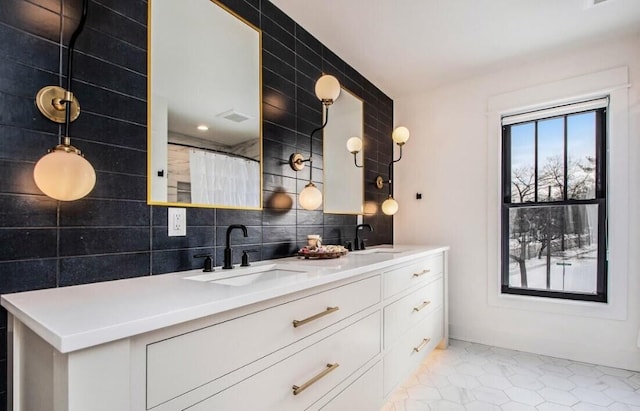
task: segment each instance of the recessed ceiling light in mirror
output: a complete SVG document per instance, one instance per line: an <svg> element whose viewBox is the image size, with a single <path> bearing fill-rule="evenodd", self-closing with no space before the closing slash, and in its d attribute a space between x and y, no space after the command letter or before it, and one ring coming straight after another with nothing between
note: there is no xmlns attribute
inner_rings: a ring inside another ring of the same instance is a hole
<svg viewBox="0 0 640 411"><path fill-rule="evenodd" d="M197 128L199 131L207 131L209 130L208 126L204 125L198 125Z"/></svg>

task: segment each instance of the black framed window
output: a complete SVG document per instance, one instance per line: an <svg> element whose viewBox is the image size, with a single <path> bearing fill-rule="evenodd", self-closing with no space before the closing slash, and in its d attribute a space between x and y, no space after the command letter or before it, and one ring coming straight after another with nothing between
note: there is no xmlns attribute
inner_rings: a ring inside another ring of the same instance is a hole
<svg viewBox="0 0 640 411"><path fill-rule="evenodd" d="M501 209L502 229L502 293L603 302L607 301L606 163L607 127L606 98L502 118L502 205Z"/></svg>

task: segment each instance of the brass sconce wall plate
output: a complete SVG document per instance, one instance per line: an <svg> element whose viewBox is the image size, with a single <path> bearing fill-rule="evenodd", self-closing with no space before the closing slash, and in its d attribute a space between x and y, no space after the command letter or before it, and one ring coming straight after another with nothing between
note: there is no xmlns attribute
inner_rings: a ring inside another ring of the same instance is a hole
<svg viewBox="0 0 640 411"><path fill-rule="evenodd" d="M375 180L375 185L377 189L382 189L384 186L384 180L382 176L377 176Z"/></svg>
<svg viewBox="0 0 640 411"><path fill-rule="evenodd" d="M303 156L299 153L295 153L290 156L289 160L289 164L293 170L297 171L301 171L305 166L304 161L305 161Z"/></svg>
<svg viewBox="0 0 640 411"><path fill-rule="evenodd" d="M57 123L65 123L65 116L66 110L65 97L66 91L64 88L57 86L46 86L38 91L35 101L36 105L42 114L49 119ZM75 121L78 117L80 113L80 108L79 101L73 95L70 105L70 121Z"/></svg>

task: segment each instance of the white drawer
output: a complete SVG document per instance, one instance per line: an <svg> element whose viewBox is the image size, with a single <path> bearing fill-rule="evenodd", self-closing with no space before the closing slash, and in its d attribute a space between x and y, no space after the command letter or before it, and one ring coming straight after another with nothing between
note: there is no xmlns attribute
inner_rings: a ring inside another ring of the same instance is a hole
<svg viewBox="0 0 640 411"><path fill-rule="evenodd" d="M151 408L212 381L235 370L358 312L379 302L380 298L380 276L375 276L248 315L146 345L147 362L146 381L147 409ZM308 322L294 328L293 322L310 318ZM315 314L326 314L315 318Z"/></svg>
<svg viewBox="0 0 640 411"><path fill-rule="evenodd" d="M362 376L334 398L326 405L320 409L323 411L378 411L383 404L382 389L383 368L380 360Z"/></svg>
<svg viewBox="0 0 640 411"><path fill-rule="evenodd" d="M443 254L440 253L421 259L413 263L383 273L383 282L384 298L389 297L409 288L429 281L439 276L443 276Z"/></svg>
<svg viewBox="0 0 640 411"><path fill-rule="evenodd" d="M443 300L443 278L441 277L434 281L391 304L387 305L384 309L384 348L388 347L404 332L419 322L429 314L442 306Z"/></svg>
<svg viewBox="0 0 640 411"><path fill-rule="evenodd" d="M431 352L439 343L443 336L443 314L442 307L429 315L413 328L399 338L397 342L389 352L385 355L383 360L384 374L384 395L386 396L406 377L409 372L417 367L427 354Z"/></svg>
<svg viewBox="0 0 640 411"><path fill-rule="evenodd" d="M186 409L190 411L233 410L245 410L258 411L262 410L297 411L306 409L380 352L380 313L377 311L367 317L347 327L290 357L235 385ZM294 396L294 386L301 387L307 382L311 381L324 372L324 376L318 379L304 390ZM335 365L332 369L327 365Z"/></svg>

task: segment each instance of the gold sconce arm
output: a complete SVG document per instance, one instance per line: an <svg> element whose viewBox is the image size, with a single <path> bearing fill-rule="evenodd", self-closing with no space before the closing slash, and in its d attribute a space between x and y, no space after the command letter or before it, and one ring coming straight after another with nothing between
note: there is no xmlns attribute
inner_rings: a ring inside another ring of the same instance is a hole
<svg viewBox="0 0 640 411"><path fill-rule="evenodd" d="M46 86L39 90L35 99L35 104L45 117L57 123L65 123L64 132L61 143L49 150L47 154L40 158L34 167L33 177L38 188L49 197L62 201L73 201L86 196L95 187L96 175L95 170L90 162L86 160L80 150L71 145L69 129L71 122L77 119L80 113L80 104L71 91L72 79L72 64L76 40L83 28L87 17L88 0L83 0L83 5L81 19L69 42L67 60L67 89L57 86Z"/></svg>

